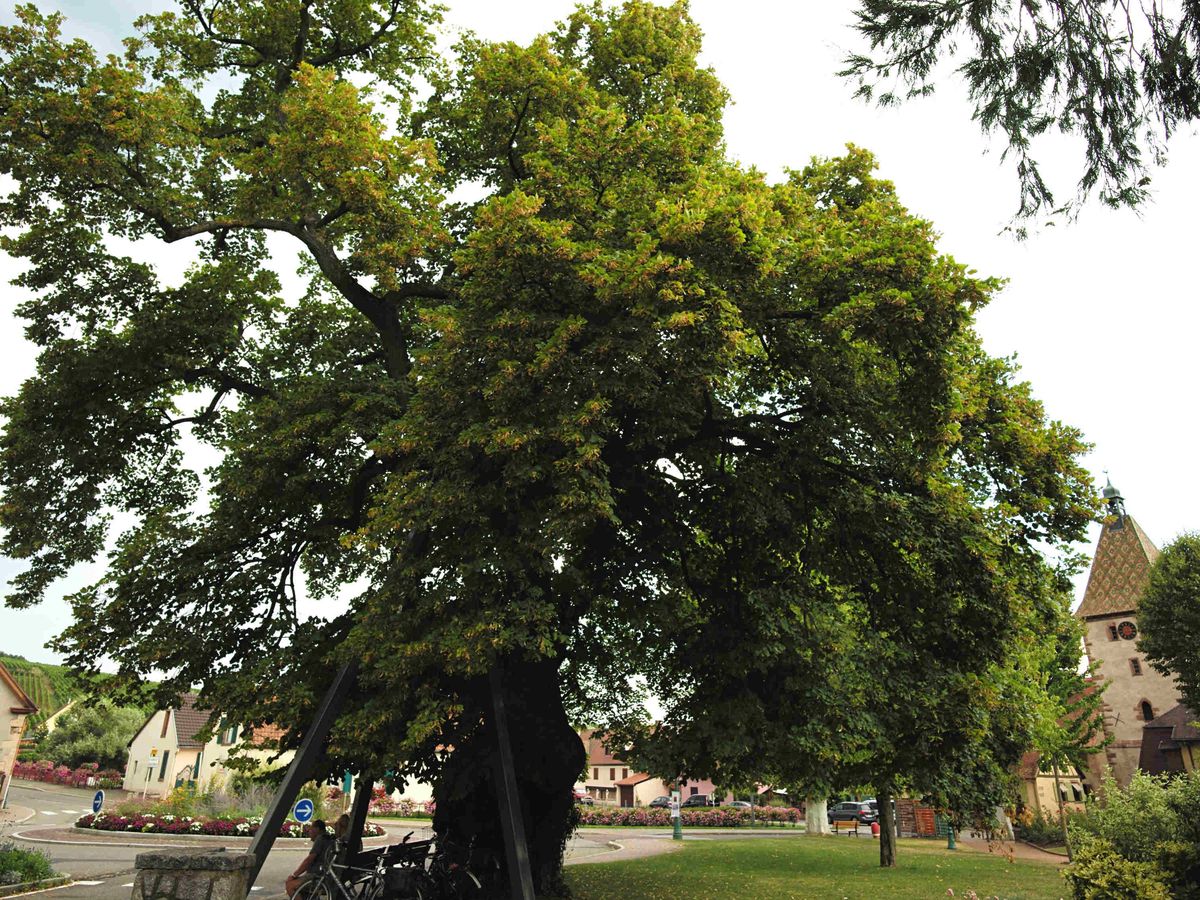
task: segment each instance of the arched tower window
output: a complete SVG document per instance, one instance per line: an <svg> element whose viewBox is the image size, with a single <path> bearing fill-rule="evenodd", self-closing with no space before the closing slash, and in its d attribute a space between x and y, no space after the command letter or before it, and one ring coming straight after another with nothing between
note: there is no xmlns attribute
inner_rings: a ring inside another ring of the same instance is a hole
<svg viewBox="0 0 1200 900"><path fill-rule="evenodd" d="M1147 722L1151 721L1155 717L1154 714L1153 708L1149 701L1143 700L1140 704L1142 719Z"/></svg>

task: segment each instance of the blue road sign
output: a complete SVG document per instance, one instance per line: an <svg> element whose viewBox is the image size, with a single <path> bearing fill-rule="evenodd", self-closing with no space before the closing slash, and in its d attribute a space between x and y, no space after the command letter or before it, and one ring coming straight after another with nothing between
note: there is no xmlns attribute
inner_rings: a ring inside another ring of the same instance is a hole
<svg viewBox="0 0 1200 900"><path fill-rule="evenodd" d="M98 814L102 809L105 797L105 794L103 790L97 790L93 798L92 805L93 813Z"/></svg>
<svg viewBox="0 0 1200 900"><path fill-rule="evenodd" d="M298 801L293 808L293 815L296 821L303 823L308 821L313 817L314 811L314 805L311 799L304 798Z"/></svg>

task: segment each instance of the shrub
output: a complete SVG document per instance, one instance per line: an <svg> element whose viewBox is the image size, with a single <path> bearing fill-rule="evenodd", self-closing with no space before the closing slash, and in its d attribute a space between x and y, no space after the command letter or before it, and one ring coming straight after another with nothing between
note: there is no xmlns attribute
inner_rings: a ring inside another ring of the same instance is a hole
<svg viewBox="0 0 1200 900"><path fill-rule="evenodd" d="M262 821L262 817L199 818L142 812L131 814L109 813L102 812L98 814L86 814L76 821L76 827L107 831L171 834L198 834L237 837L250 837L258 831ZM305 825L289 820L282 824L279 837L305 838ZM371 823L365 823L362 836L371 837L383 835L385 830Z"/></svg>
<svg viewBox="0 0 1200 900"><path fill-rule="evenodd" d="M73 770L65 766L56 764L48 760L40 760L36 762L19 761L14 764L12 777L82 788L98 787L107 789L120 787L123 780L122 772L111 769L100 769L96 763L88 763L80 766Z"/></svg>
<svg viewBox="0 0 1200 900"><path fill-rule="evenodd" d="M1043 846L1062 843L1064 838L1061 822L1055 817L1045 815L1041 809L1031 813L1028 809L1014 822L1014 832L1019 839L1035 845Z"/></svg>
<svg viewBox="0 0 1200 900"><path fill-rule="evenodd" d="M1155 864L1131 860L1120 853L1114 844L1109 841L1082 831L1080 837L1073 840L1074 862L1064 872L1075 900L1173 900L1167 885L1165 875Z"/></svg>
<svg viewBox="0 0 1200 900"><path fill-rule="evenodd" d="M17 884L38 881L52 877L56 875L49 857L42 851L19 848L11 839L0 842L0 884Z"/></svg>
<svg viewBox="0 0 1200 900"><path fill-rule="evenodd" d="M666 809L641 807L629 808L594 806L580 808L580 825L651 826L669 826L671 822L670 812ZM691 827L745 827L752 823L750 810L725 807L680 810L683 825ZM803 818L802 811L794 808L771 807L755 810L754 819L755 824L796 823Z"/></svg>
<svg viewBox="0 0 1200 900"><path fill-rule="evenodd" d="M1144 868L1122 869L1130 878L1153 871L1175 900L1200 900L1200 824L1195 815L1200 806L1200 775L1168 777L1147 775L1138 771L1124 790L1110 778L1105 780L1103 800L1089 800L1084 814L1072 818L1070 825L1072 847L1093 847L1098 842L1121 859ZM1091 875L1085 872L1082 884L1091 885ZM1077 893L1077 897L1103 896L1098 893Z"/></svg>

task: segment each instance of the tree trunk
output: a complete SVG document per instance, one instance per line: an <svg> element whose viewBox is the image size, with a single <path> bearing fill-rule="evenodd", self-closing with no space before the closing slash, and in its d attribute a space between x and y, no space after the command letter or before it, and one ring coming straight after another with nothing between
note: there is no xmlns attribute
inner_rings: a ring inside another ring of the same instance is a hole
<svg viewBox="0 0 1200 900"><path fill-rule="evenodd" d="M561 699L556 664L550 661L535 662L509 661L505 667L504 697L534 886L538 894L551 896L562 890L562 859L565 846L578 821L571 790L586 763L583 745L568 721ZM504 842L497 803L496 779L499 761L495 733L492 727L490 696L486 678L472 692L471 709L465 709L462 721L481 721L482 725L456 742L435 787L434 830L439 838L461 849L472 846L471 871L484 882L484 897L507 897L509 888Z"/></svg>
<svg viewBox="0 0 1200 900"><path fill-rule="evenodd" d="M1059 781L1059 769L1056 759L1053 764L1053 772L1060 828L1062 830L1068 861L1072 861L1072 856L1069 838L1068 829L1063 800L1063 796Z"/></svg>
<svg viewBox="0 0 1200 900"><path fill-rule="evenodd" d="M808 796L805 801L805 813L806 833L811 834L830 834L830 829L827 819L827 800L822 797Z"/></svg>
<svg viewBox="0 0 1200 900"><path fill-rule="evenodd" d="M893 796L890 790L877 791L877 800L879 808L880 842L880 867L894 867L896 863L896 836L895 817L892 804Z"/></svg>

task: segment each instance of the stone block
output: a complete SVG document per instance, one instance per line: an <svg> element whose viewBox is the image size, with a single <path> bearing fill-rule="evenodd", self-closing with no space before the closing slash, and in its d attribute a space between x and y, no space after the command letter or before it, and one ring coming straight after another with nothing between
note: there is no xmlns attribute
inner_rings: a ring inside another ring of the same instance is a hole
<svg viewBox="0 0 1200 900"><path fill-rule="evenodd" d="M137 855L135 862L137 873L132 892L132 900L246 900L255 863L254 857L242 852L229 852L221 849L214 851L173 851L142 853Z"/></svg>

